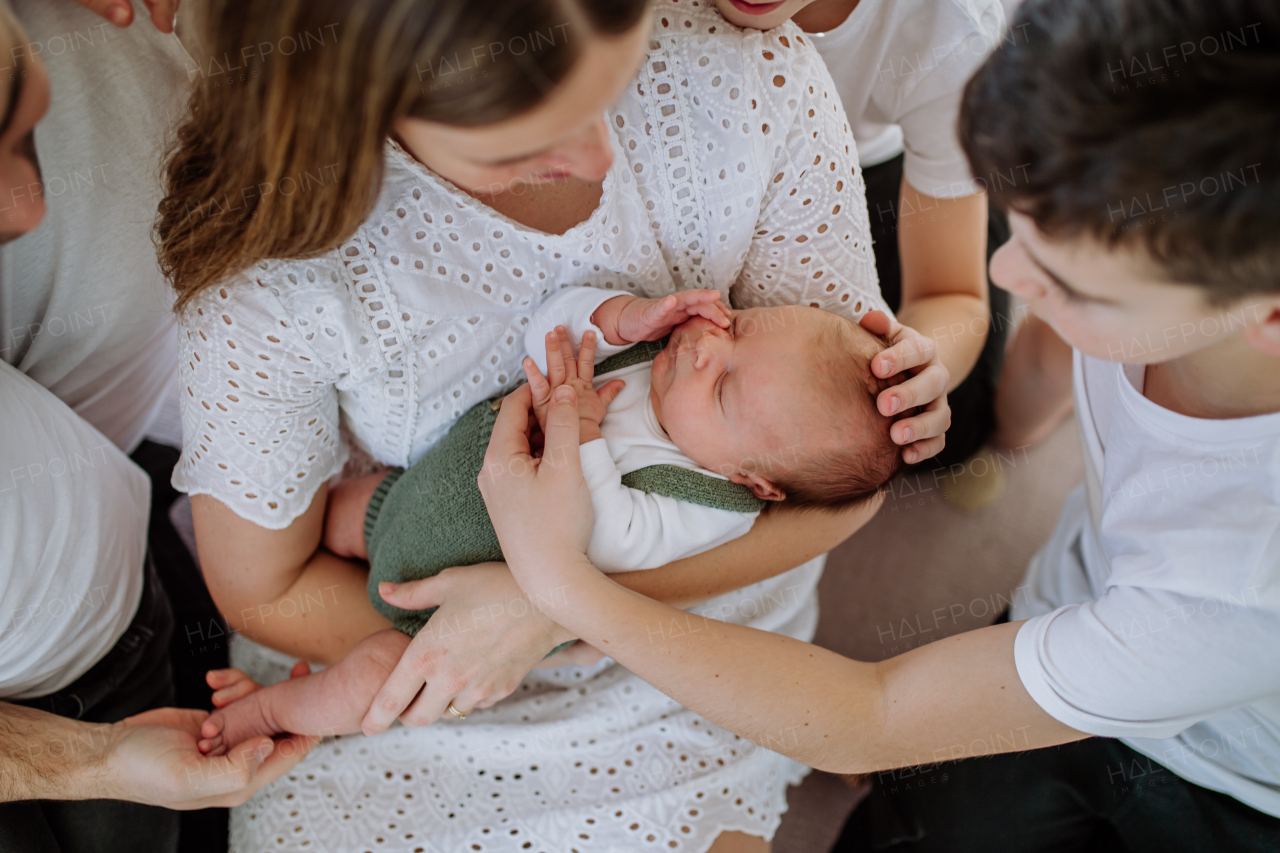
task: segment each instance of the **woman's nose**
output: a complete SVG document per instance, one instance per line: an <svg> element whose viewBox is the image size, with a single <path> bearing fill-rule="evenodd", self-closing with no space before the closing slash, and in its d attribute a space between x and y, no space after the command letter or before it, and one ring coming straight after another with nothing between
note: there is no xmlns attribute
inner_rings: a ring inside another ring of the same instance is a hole
<svg viewBox="0 0 1280 853"><path fill-rule="evenodd" d="M565 159L569 171L575 176L588 181L602 180L611 167L614 155L610 140L610 134L604 117L600 116L567 142L560 152Z"/></svg>

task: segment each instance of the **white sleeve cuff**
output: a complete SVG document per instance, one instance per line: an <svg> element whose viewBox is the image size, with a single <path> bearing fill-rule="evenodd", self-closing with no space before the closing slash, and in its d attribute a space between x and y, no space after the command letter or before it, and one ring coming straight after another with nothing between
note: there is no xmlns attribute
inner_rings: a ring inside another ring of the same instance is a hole
<svg viewBox="0 0 1280 853"><path fill-rule="evenodd" d="M1016 669L1024 687L1038 705L1053 718L1078 731L1097 736L1160 739L1173 737L1186 728L1189 723L1182 720L1119 720L1097 716L1070 704L1055 687L1055 682L1066 681L1058 677L1048 645L1047 636L1054 620L1065 613L1075 609L1080 605L1068 605L1045 615L1034 617L1023 623L1016 636L1014 652Z"/></svg>
<svg viewBox="0 0 1280 853"><path fill-rule="evenodd" d="M547 372L545 337L558 325L566 326L576 352L580 348L583 335L588 331L596 331L595 364L634 345L633 344L611 345L606 341L602 330L592 322L591 317L602 304L616 297L630 294L584 286L576 286L563 289L546 299L532 317L525 335L525 349L543 373Z"/></svg>

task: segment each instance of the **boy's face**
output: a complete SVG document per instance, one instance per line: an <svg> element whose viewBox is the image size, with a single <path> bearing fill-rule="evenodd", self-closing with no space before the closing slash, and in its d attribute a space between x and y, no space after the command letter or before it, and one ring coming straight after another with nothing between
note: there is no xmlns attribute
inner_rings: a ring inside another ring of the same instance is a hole
<svg viewBox="0 0 1280 853"><path fill-rule="evenodd" d="M1273 312L1275 298L1256 297L1223 307L1210 306L1201 287L1168 281L1141 251L1124 248L1113 249L1088 236L1050 242L1026 215L1009 213L1012 236L993 256L990 269L993 282L1024 299L1031 311L1046 321L1063 339L1086 355L1105 360L1138 364L1162 362L1192 353L1240 332L1245 325L1261 323Z"/></svg>
<svg viewBox="0 0 1280 853"><path fill-rule="evenodd" d="M774 0L774 2L760 2L760 0L716 0L717 7L726 20L738 27L765 30L779 26L815 0Z"/></svg>
<svg viewBox="0 0 1280 853"><path fill-rule="evenodd" d="M809 346L825 320L820 310L802 306L784 306L734 311L729 329L724 329L698 316L675 328L669 344L654 360L651 373L655 409L666 432L683 453L706 469L725 475L758 473L767 480L768 471L779 464L789 466L815 447L827 430L812 376ZM747 477L733 476L734 482L747 482Z"/></svg>

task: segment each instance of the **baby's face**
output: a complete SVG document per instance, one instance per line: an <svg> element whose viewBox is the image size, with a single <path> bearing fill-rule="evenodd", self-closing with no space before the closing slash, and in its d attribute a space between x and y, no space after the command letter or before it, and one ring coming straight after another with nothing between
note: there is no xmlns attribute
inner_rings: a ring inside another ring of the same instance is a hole
<svg viewBox="0 0 1280 853"><path fill-rule="evenodd" d="M652 363L652 396L655 410L665 431L685 455L706 469L728 476L735 472L753 473L780 463L789 465L812 444L818 430L828 431L807 351L825 320L821 311L797 305L734 311L730 328L722 329L704 318L693 318L674 329L669 344Z"/></svg>

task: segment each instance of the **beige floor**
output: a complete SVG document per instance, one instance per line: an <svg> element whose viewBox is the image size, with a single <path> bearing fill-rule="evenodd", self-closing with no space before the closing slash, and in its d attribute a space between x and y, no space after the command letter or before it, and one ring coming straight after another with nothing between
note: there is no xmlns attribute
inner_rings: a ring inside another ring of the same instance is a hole
<svg viewBox="0 0 1280 853"><path fill-rule="evenodd" d="M971 470L977 476L1004 476L1005 488L996 502L972 514L950 507L931 478L900 482L876 519L832 553L820 588L821 617L815 643L859 660L881 660L927 642L987 624L1006 606L1021 581L1027 562L1052 531L1066 495L1082 480L1081 459L1073 422L1068 421L1038 448L999 455L997 475L979 464ZM823 853L829 849L850 810L862 794L830 774L815 772L789 794L790 808L775 839L774 853Z"/></svg>

